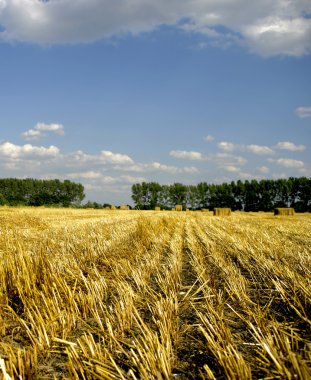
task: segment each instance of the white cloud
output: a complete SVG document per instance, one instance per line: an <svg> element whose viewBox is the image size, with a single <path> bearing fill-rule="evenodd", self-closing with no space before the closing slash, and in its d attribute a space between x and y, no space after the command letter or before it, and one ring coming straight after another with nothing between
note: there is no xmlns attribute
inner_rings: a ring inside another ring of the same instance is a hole
<svg viewBox="0 0 311 380"><path fill-rule="evenodd" d="M279 54L299 57L304 55L310 53L311 49L310 41L311 33L311 20L300 16L296 18L285 18L280 15L273 15L258 20L251 25L242 26L242 31L245 38L251 48L251 50L264 56Z"/></svg>
<svg viewBox="0 0 311 380"><path fill-rule="evenodd" d="M270 169L269 168L265 166L260 166L262 167L257 167L257 169L260 173L265 174L269 173Z"/></svg>
<svg viewBox="0 0 311 380"><path fill-rule="evenodd" d="M286 141L284 142L278 142L275 147L277 149L293 151L304 151L306 148L306 146L302 145L295 145L295 144L291 142Z"/></svg>
<svg viewBox="0 0 311 380"><path fill-rule="evenodd" d="M225 47L229 44L238 44L246 46L249 50L265 56L279 54L298 56L310 53L311 47L311 20L304 14L310 14L311 10L310 0L297 0L293 1L283 0L263 0L259 1L239 0L210 0L159 0L155 1L145 0L125 0L121 1L111 0L82 0L76 1L68 0L46 1L24 0L0 0L0 24L4 29L0 34L0 39L7 41L26 41L44 44L88 42L110 37L151 31L162 25L174 25L184 29L189 33L200 33L204 39L202 43L207 45L211 44ZM225 26L222 30L217 26Z"/></svg>
<svg viewBox="0 0 311 380"><path fill-rule="evenodd" d="M198 169L194 167L179 167L168 165L162 164L158 162L154 162L150 164L143 164L144 171L157 171L159 172L172 174L183 173L193 174L198 173Z"/></svg>
<svg viewBox="0 0 311 380"><path fill-rule="evenodd" d="M199 171L198 168L192 166L190 167L183 167L182 170L184 173L192 174L196 174L200 172Z"/></svg>
<svg viewBox="0 0 311 380"><path fill-rule="evenodd" d="M66 178L76 180L80 180L84 185L86 189L91 190L103 190L103 186L110 186L118 184L119 187L121 184L125 185L130 185L134 183L146 181L145 177L137 177L128 175L118 176L104 175L103 173L97 172L86 172L82 173L70 173L66 175Z"/></svg>
<svg viewBox="0 0 311 380"><path fill-rule="evenodd" d="M205 155L199 152L187 151L174 150L170 152L171 157L172 156L179 159L185 159L194 160L212 163L218 166L219 168L232 167L231 170L234 166L245 165L248 161L243 157L235 155L225 152L220 152L215 154L211 154ZM230 152L230 147L226 150Z"/></svg>
<svg viewBox="0 0 311 380"><path fill-rule="evenodd" d="M128 164L132 164L135 162L127 155L118 153L114 153L110 151L102 150L99 159L104 163L117 164L121 165Z"/></svg>
<svg viewBox="0 0 311 380"><path fill-rule="evenodd" d="M29 141L34 140L40 140L38 139L42 138L42 133L40 131L32 129L29 129L29 130L23 133L22 132L22 136L25 140Z"/></svg>
<svg viewBox="0 0 311 380"><path fill-rule="evenodd" d="M239 172L238 176L239 176L240 179L245 179L249 180L253 179L258 180L262 179L262 176L258 175L255 175L251 173L245 172Z"/></svg>
<svg viewBox="0 0 311 380"><path fill-rule="evenodd" d="M66 159L64 164L67 166L71 167L72 166L80 166L91 162L96 160L96 156L85 153L81 150L78 150L67 154Z"/></svg>
<svg viewBox="0 0 311 380"><path fill-rule="evenodd" d="M270 155L274 154L274 152L270 147L257 145L255 144L246 145L240 144L236 144L229 142L221 142L219 143L218 144L218 148L226 152L235 152L233 151L249 152L254 154L263 155Z"/></svg>
<svg viewBox="0 0 311 380"><path fill-rule="evenodd" d="M9 142L4 142L6 143L0 144L0 155L6 156L6 157L14 159L22 157L32 156L47 157L56 157L59 153L59 149L52 145L48 148L41 146L40 147L31 145L32 144L26 144L22 146L16 145Z"/></svg>
<svg viewBox="0 0 311 380"><path fill-rule="evenodd" d="M60 135L64 135L64 126L61 124L51 123L53 124L37 123L34 129L40 131L46 131L53 132Z"/></svg>
<svg viewBox="0 0 311 380"><path fill-rule="evenodd" d="M71 179L98 179L103 177L102 173L93 171L87 171L85 172L76 172L67 174L67 177Z"/></svg>
<svg viewBox="0 0 311 380"><path fill-rule="evenodd" d="M229 172L237 172L241 169L237 167L232 165L225 165L227 166L223 166L223 169Z"/></svg>
<svg viewBox="0 0 311 380"><path fill-rule="evenodd" d="M296 111L295 109L297 115L301 118L307 118L311 117L311 106L307 106L309 107L300 107L296 108Z"/></svg>
<svg viewBox="0 0 311 380"><path fill-rule="evenodd" d="M127 175L123 176L121 176L120 179L122 181L129 184L132 184L142 182L147 180L143 177L138 177Z"/></svg>
<svg viewBox="0 0 311 380"><path fill-rule="evenodd" d="M210 142L214 141L215 137L214 139L214 136L210 135L207 135L204 139L205 141Z"/></svg>
<svg viewBox="0 0 311 380"><path fill-rule="evenodd" d="M265 155L267 154L268 155L274 154L274 151L270 148L266 146L261 146L253 144L249 145L247 145L243 148L248 152L250 152L254 154Z"/></svg>
<svg viewBox="0 0 311 380"><path fill-rule="evenodd" d="M217 154L212 154L208 155L207 160L220 166L235 165L244 165L248 162L247 161L244 157L234 155L227 153L215 153Z"/></svg>
<svg viewBox="0 0 311 380"><path fill-rule="evenodd" d="M158 162L152 162L154 163L144 165L145 169L149 170L153 170L161 172L169 173L173 174L178 172L180 170L178 167L162 164Z"/></svg>
<svg viewBox="0 0 311 380"><path fill-rule="evenodd" d="M55 133L59 135L64 135L64 126L61 124L53 124L37 123L33 129L30 129L22 134L22 136L25 140L30 141L38 140L46 136L44 132L51 132Z"/></svg>
<svg viewBox="0 0 311 380"><path fill-rule="evenodd" d="M277 164L278 165L289 168L297 168L297 169L305 167L304 166L304 162L300 160L291 159L285 158L280 158L278 159L269 159L270 162L273 162Z"/></svg>
<svg viewBox="0 0 311 380"><path fill-rule="evenodd" d="M199 152L193 151L185 151L177 150L173 150L171 151L170 151L169 155L176 158L184 159L197 160L201 161L204 160L204 156Z"/></svg>
<svg viewBox="0 0 311 380"><path fill-rule="evenodd" d="M168 173L172 174L183 173L194 174L199 172L197 168L192 166L190 167L180 167L162 164L158 162L154 162L150 163L134 163L133 165L123 166L118 166L120 165L114 166L114 170L118 170L130 172L136 172L140 173L151 172L158 171L156 172Z"/></svg>
<svg viewBox="0 0 311 380"><path fill-rule="evenodd" d="M232 143L228 142L221 142L219 143L218 144L218 148L226 152L232 152L237 149L238 146Z"/></svg>

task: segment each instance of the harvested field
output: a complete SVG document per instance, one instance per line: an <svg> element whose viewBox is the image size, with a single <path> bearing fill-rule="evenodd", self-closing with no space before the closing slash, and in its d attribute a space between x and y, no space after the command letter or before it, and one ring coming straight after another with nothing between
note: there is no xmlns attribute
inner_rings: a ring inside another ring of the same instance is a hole
<svg viewBox="0 0 311 380"><path fill-rule="evenodd" d="M311 214L299 214L274 217L273 213L232 213L228 219L201 212L174 212L24 208L16 209L0 208L0 379L181 379L311 379Z"/></svg>

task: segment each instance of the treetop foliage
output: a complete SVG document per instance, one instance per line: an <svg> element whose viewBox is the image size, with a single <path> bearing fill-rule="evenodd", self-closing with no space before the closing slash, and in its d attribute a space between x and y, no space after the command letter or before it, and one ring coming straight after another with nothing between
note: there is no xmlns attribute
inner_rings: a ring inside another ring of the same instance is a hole
<svg viewBox="0 0 311 380"><path fill-rule="evenodd" d="M135 209L153 209L157 207L168 209L173 207L177 204L181 204L185 208L196 210L205 208L211 210L217 207L227 207L233 210L256 211L270 211L278 207L292 207L299 212L311 211L311 178L302 177L298 178L290 178L286 179L241 181L218 184L218 185L202 182L197 185L193 185L187 186L180 183L175 183L171 185L161 185L155 182L148 183L144 182L132 185L132 198L135 204Z"/></svg>
<svg viewBox="0 0 311 380"><path fill-rule="evenodd" d="M57 179L49 180L43 180L29 178L25 179L7 178L5 179L0 179L0 205L6 205L15 206L19 205L34 206L50 205L57 206L62 206L66 207L75 204L79 204L85 197L83 184L75 183L68 180L63 181L63 182Z"/></svg>

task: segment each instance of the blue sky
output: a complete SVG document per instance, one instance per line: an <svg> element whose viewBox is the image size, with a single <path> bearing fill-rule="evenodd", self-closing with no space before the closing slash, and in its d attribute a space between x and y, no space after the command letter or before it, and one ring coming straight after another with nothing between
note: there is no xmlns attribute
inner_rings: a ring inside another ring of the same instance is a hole
<svg viewBox="0 0 311 380"><path fill-rule="evenodd" d="M160 0L154 3L148 0L80 0L75 2L68 0L0 0L0 177L66 178L84 184L88 199L118 204L130 201L132 183L144 181L156 181L163 184L178 182L194 184L204 181L215 183L240 179L283 178L291 176L311 176L311 1L263 0L255 3L244 0Z"/></svg>

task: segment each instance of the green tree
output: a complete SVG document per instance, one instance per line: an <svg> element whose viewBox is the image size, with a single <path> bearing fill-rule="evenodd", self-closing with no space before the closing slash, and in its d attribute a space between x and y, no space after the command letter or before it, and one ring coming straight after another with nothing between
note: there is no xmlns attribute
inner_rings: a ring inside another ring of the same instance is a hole
<svg viewBox="0 0 311 380"><path fill-rule="evenodd" d="M202 182L197 185L197 197L198 205L197 203L198 208L208 208L210 204L210 199L211 195L210 193L210 189L209 185L205 182Z"/></svg>
<svg viewBox="0 0 311 380"><path fill-rule="evenodd" d="M180 204L184 206L185 208L186 204L186 200L187 190L186 186L180 183L175 183L172 185L170 185L169 190L170 200L170 204L171 206L175 206L176 204Z"/></svg>

